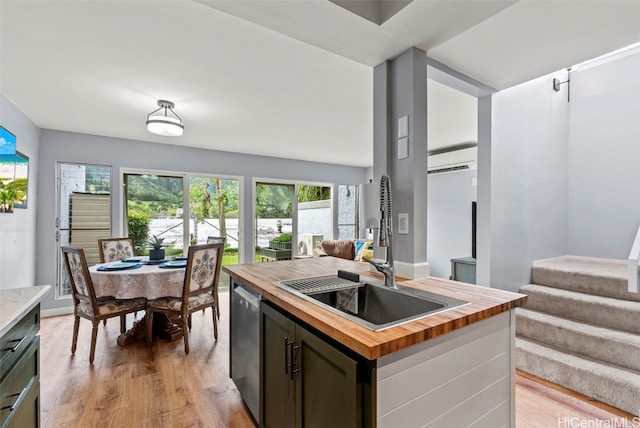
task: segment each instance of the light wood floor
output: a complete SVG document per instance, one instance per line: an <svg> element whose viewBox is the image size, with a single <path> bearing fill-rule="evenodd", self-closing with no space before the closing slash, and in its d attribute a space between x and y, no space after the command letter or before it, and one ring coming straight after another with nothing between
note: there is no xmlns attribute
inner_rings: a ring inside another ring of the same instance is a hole
<svg viewBox="0 0 640 428"><path fill-rule="evenodd" d="M41 319L41 401L42 423L43 427L173 427L256 427L228 374L228 292L221 292L221 316L219 341L214 342L211 312L193 314L193 329L190 335L190 355L184 355L183 341L167 342L160 338L150 349L142 342L121 349L116 344L119 328L119 319L110 319L106 328L100 326L94 364L89 366L88 360L91 324L81 319L76 356L70 354L73 320L71 315ZM558 422L572 418L576 421L626 419L631 423L635 417L522 373L516 375L516 416L518 428L538 428L570 426L570 421L563 425ZM130 315L129 324L134 321Z"/></svg>

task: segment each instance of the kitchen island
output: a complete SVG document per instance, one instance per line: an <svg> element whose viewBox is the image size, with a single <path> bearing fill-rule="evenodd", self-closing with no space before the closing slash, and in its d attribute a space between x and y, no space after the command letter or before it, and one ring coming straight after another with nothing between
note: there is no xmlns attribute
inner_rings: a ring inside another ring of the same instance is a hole
<svg viewBox="0 0 640 428"><path fill-rule="evenodd" d="M342 426L466 426L476 423L480 426L514 426L514 308L523 304L527 296L494 289L430 277L416 280L397 280L400 284L465 301L469 304L377 332L368 329L276 286L275 281L336 274L339 269L377 278L381 277L370 272L368 264L328 257L277 262L228 266L223 269L233 280L261 296L260 357L260 424L269 426L269 414L283 427L281 409L274 413L272 407L281 405L282 395L293 396L293 426L311 425L308 418L345 414L350 420ZM323 412L310 409L321 401L319 384L328 383L326 398L335 397ZM272 389L274 370L283 371L291 382ZM338 368L332 373L324 372L321 377L311 371L313 367ZM329 358L334 354L347 365L342 365L334 360L321 361L320 355ZM341 409L339 402L352 402L353 408ZM315 385L305 385L303 379L316 379ZM276 333L281 333L285 341L271 338ZM272 362L284 358L284 368ZM290 319L296 328L286 325L283 319ZM318 348L322 343L329 344L331 350ZM313 394L313 399L305 401L308 394ZM349 365L355 367L350 375Z"/></svg>

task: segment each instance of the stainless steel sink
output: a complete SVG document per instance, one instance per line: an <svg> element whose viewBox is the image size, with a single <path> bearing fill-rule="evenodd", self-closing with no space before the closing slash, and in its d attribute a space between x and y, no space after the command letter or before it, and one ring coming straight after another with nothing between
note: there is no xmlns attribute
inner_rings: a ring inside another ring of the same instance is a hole
<svg viewBox="0 0 640 428"><path fill-rule="evenodd" d="M400 285L395 289L384 286L383 281L368 278L363 282L338 281L342 286L332 285L328 291L322 291L320 286L308 291L297 291L305 288L298 285L317 280L331 280L337 276L318 277L275 282L276 285L302 298L374 331L380 331L468 304L467 302L441 295Z"/></svg>

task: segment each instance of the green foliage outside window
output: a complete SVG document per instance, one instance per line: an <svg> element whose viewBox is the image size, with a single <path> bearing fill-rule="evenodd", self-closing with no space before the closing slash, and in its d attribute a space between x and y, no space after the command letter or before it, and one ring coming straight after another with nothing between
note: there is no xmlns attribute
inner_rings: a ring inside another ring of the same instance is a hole
<svg viewBox="0 0 640 428"><path fill-rule="evenodd" d="M256 187L256 217L264 219L285 218L292 218L292 202L294 189L294 185L264 184L259 182Z"/></svg>
<svg viewBox="0 0 640 428"><path fill-rule="evenodd" d="M316 201L327 200L331 198L331 187L316 186L304 185L298 185L298 202L312 202Z"/></svg>
<svg viewBox="0 0 640 428"><path fill-rule="evenodd" d="M130 210L128 214L128 227L129 237L133 239L135 248L137 254L142 254L146 246L149 231L150 217L146 214L140 211Z"/></svg>

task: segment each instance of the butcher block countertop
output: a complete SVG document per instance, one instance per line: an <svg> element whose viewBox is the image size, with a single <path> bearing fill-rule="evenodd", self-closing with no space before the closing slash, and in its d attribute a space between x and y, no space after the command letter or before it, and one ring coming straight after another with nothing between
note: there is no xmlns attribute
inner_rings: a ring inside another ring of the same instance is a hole
<svg viewBox="0 0 640 428"><path fill-rule="evenodd" d="M499 314L524 304L527 296L516 293L432 277L410 280L397 279L398 283L408 287L413 287L469 302L469 304L378 332L372 331L278 287L272 282L300 278L335 274L340 269L379 279L381 275L370 272L368 263L355 262L332 257L321 257L293 260L225 266L222 270L233 278L258 293L266 300L271 302L367 359L373 360L421 342L426 341Z"/></svg>

